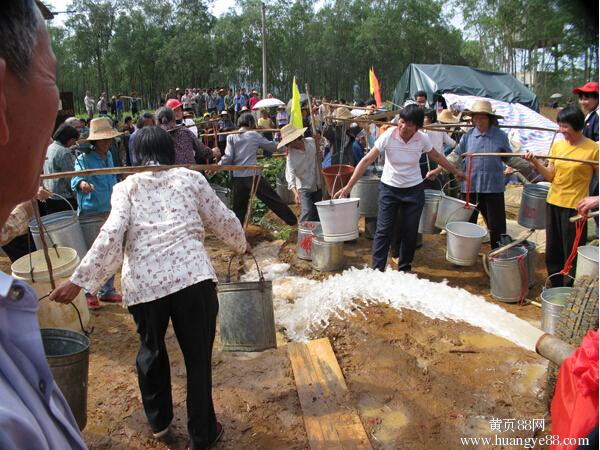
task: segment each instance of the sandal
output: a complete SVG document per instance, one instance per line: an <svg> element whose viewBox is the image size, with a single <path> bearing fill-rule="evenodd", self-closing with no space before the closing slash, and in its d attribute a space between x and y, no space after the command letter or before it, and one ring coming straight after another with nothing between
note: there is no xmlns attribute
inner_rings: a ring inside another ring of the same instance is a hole
<svg viewBox="0 0 600 450"><path fill-rule="evenodd" d="M101 305L97 296L91 294L87 294L85 295L88 307L91 310L96 310L101 309Z"/></svg>

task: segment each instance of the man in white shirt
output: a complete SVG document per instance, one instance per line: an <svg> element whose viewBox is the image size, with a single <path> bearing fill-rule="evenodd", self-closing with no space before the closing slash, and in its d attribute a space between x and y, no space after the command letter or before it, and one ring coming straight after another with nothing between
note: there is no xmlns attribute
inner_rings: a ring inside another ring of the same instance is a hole
<svg viewBox="0 0 600 450"><path fill-rule="evenodd" d="M282 139L278 145L278 150L287 146L286 173L286 179L289 189L293 192L296 204L301 204L299 223L307 221L320 221L315 203L322 200L321 181L317 159L316 141L312 138L302 138L307 128L297 129L291 123L281 129Z"/></svg>
<svg viewBox="0 0 600 450"><path fill-rule="evenodd" d="M87 114L88 114L88 120L92 120L94 113L95 104L96 104L95 100L92 96L90 92L91 91L86 91L86 94L84 98L84 102Z"/></svg>

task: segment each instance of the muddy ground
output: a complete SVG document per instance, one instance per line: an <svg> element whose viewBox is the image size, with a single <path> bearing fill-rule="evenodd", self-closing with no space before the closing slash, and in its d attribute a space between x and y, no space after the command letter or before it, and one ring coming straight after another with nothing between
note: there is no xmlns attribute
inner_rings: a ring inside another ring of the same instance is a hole
<svg viewBox="0 0 600 450"><path fill-rule="evenodd" d="M541 419L547 410L544 398L545 361L535 354L464 323L432 320L414 311L397 311L385 306L359 306L362 314L332 320L328 327L313 337L329 337L349 388L353 405L358 411L373 447L377 449L450 449L461 448L460 437L493 436L490 419ZM175 417L173 431L166 443L153 439L142 409L134 366L138 343L133 321L125 308L115 305L104 305L100 311L92 313L95 329L92 339L89 376L88 419L83 436L91 449L183 449L187 443L185 401L185 366L171 327L166 335L171 361ZM217 337L213 362L214 398L218 417L226 429L218 449L302 449L309 448L284 336L279 329L278 348L260 353L225 353L220 351ZM491 299L488 280L479 262L475 267L459 268L445 261L445 236L426 236L423 248L418 250L413 268L418 275L436 281L448 278L450 284ZM328 276L311 271L310 263L295 258L295 240L294 236L281 248L280 259L291 264L291 273L316 278ZM370 261L370 242L362 237L355 243L345 245L348 264L360 266ZM219 275L224 276L230 251L210 237L207 246ZM540 310L534 305L523 306L500 304L509 311L539 327ZM251 226L250 240L253 244L274 238L267 231ZM543 278L543 259L538 255L537 267L538 281ZM529 432L495 434L502 436L531 436ZM540 290L539 282L528 298L536 298ZM498 446L471 446L465 448L515 448ZM6 258L0 268L7 269Z"/></svg>

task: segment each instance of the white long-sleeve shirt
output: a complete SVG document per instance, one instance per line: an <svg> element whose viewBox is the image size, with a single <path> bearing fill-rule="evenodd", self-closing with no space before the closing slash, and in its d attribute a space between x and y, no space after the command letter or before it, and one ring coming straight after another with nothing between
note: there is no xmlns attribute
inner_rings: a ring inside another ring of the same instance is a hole
<svg viewBox="0 0 600 450"><path fill-rule="evenodd" d="M304 151L296 149L288 148L285 174L289 189L296 187L298 191L302 191L315 192L320 186L320 174L316 159L316 146L314 138L303 138L305 149Z"/></svg>
<svg viewBox="0 0 600 450"><path fill-rule="evenodd" d="M444 144L448 145L452 148L456 147L456 142L451 138L447 132L431 130L427 130L426 133L430 140L433 147L436 151L442 155L444 155Z"/></svg>
<svg viewBox="0 0 600 450"><path fill-rule="evenodd" d="M71 278L72 282L94 294L122 265L122 288L124 301L127 306L153 301L210 278L217 282L217 277L203 244L206 226L240 254L246 250L246 239L240 223L234 214L218 198L202 174L182 168L176 168L167 171L138 173L115 185L111 200L112 208L109 216L94 243Z"/></svg>

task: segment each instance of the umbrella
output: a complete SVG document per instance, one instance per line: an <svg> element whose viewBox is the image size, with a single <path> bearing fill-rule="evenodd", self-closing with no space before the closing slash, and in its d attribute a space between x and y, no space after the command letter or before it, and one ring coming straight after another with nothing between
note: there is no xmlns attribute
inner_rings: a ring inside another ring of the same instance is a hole
<svg viewBox="0 0 600 450"><path fill-rule="evenodd" d="M285 106L285 103L278 99L274 98L267 98L259 101L254 105L253 110L257 110L263 108L268 108L272 107Z"/></svg>
<svg viewBox="0 0 600 450"><path fill-rule="evenodd" d="M560 93L555 93L550 96L550 99L557 99L562 97L563 95Z"/></svg>

